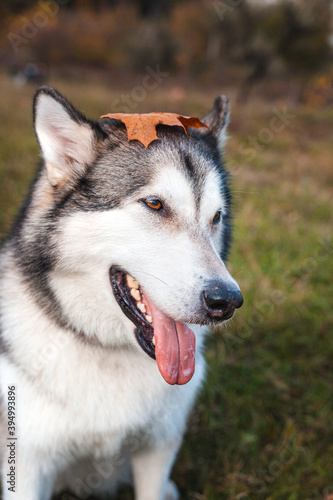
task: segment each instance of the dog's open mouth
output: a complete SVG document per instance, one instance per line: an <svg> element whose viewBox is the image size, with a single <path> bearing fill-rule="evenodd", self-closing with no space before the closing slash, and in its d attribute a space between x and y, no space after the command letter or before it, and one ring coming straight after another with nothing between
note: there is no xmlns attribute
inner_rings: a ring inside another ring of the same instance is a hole
<svg viewBox="0 0 333 500"><path fill-rule="evenodd" d="M191 329L186 325L169 317L159 309L150 299L136 280L118 267L113 266L110 271L110 279L114 295L123 312L135 325L135 335L140 346L151 358L156 359L159 370L165 380L172 385L177 384L181 385L186 383L193 377L195 366L195 336Z"/></svg>

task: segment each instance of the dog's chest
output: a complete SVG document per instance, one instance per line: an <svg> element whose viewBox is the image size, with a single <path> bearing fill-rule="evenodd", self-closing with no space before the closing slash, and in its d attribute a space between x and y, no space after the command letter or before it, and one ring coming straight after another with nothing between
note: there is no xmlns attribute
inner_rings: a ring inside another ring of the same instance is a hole
<svg viewBox="0 0 333 500"><path fill-rule="evenodd" d="M91 351L89 357L86 348L77 353L67 350L63 355L59 366L54 367L51 386L44 386L44 403L53 418L48 423L48 429L45 436L54 434L49 431L54 422L54 432L58 434L59 441L71 442L76 449L84 447L98 455L102 455L122 446L124 442L131 446L131 440L134 435L136 441L149 435L162 440L165 435L176 435L181 432L184 418L192 402L198 384L195 380L185 386L169 386L163 379L158 370L156 362L143 353L132 350L114 350L102 352ZM200 364L199 363L197 377L199 381ZM50 375L53 370L49 365Z"/></svg>

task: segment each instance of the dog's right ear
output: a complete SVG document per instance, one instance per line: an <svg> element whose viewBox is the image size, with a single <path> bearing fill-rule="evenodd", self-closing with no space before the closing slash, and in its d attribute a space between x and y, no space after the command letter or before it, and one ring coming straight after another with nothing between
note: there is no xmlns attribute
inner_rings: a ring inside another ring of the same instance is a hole
<svg viewBox="0 0 333 500"><path fill-rule="evenodd" d="M97 141L97 126L88 120L78 111L60 94L51 87L43 86L35 93L33 110L35 131L40 145L49 181L53 187L79 177L83 174L87 166L94 158L95 145Z"/></svg>

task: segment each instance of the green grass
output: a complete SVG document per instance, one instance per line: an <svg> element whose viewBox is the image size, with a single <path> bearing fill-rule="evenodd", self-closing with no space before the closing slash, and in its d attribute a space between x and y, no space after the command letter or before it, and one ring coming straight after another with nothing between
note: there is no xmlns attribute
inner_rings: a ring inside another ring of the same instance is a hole
<svg viewBox="0 0 333 500"><path fill-rule="evenodd" d="M332 458L333 450L332 377L333 344L332 279L333 268L332 245L333 143L332 139L333 109L300 108L293 110L294 118L265 144L259 138L267 139L263 130L270 127L274 107L283 111L284 103L266 104L256 102L243 108L233 105L227 156L232 174L235 212L235 236L229 267L241 286L246 302L229 326L211 335L207 342L208 377L190 419L188 431L174 469L173 476L185 500L247 499L292 500L324 499L333 488ZM32 129L31 108L32 86L16 89L8 78L0 74L0 236L7 231L31 179L38 156L38 150ZM102 83L59 81L51 81L55 86L66 94L79 108L96 117L111 110L111 102L124 91ZM173 92L168 90L166 82L137 107L134 111L167 110L199 115L207 111L216 92L191 90L175 102ZM259 139L257 150L249 153L250 136ZM118 498L131 499L133 493L125 492Z"/></svg>

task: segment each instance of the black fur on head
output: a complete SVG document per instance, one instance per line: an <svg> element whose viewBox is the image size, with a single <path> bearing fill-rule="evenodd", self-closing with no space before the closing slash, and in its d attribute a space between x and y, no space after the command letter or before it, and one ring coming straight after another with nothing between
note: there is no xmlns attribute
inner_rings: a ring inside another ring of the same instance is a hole
<svg viewBox="0 0 333 500"><path fill-rule="evenodd" d="M118 207L138 189L149 183L156 171L157 163L171 158L175 164L190 180L198 198L205 178L207 168L214 168L223 179L222 188L227 210L224 218L223 243L221 257L225 260L229 250L231 238L230 194L228 176L223 164L221 150L228 118L228 99L224 96L216 97L213 109L202 119L211 129L188 129L193 138L188 138L180 128L163 125L157 125L158 140L153 141L147 148L137 141L128 141L125 125L118 120L103 120L103 124L89 120L54 89L43 85L35 94L33 106L34 126L43 157L42 163L10 238L15 239L17 261L27 279L37 284L40 301L57 317L58 323L65 325L65 319L61 320L60 311L56 312L56 301L48 285L47 276L55 264L57 256L52 244L52 234L56 231L59 218L77 211L95 211L108 210ZM24 231L27 226L34 237L28 238Z"/></svg>
<svg viewBox="0 0 333 500"><path fill-rule="evenodd" d="M194 184L198 193L205 175L200 158L205 157L223 178L223 194L228 206L228 212L225 218L224 242L222 258L226 259L230 244L231 231L230 226L230 193L227 173L224 167L221 152L225 136L229 113L229 101L225 95L216 96L213 109L201 120L211 128L189 129L189 132L196 140L189 139L180 128L163 125L156 126L159 139L152 142L147 149L137 141L128 141L125 124L115 119L105 119L100 123L89 120L77 110L57 91L44 85L37 92L34 99L34 123L36 132L44 157L44 166L48 164L47 151L44 152L38 121L39 114L48 124L52 119L52 113L59 115L59 111L63 110L62 117L75 123L77 130L84 130L86 141L90 131L90 141L89 162L83 157L80 165L76 156L70 157L73 149L76 154L76 147L71 147L67 156L69 168L64 161L58 167L66 178L66 182L55 186L54 193L56 197L54 212L74 210L107 210L120 205L122 201L138 189L149 182L156 168L156 155L164 149L170 157L170 151L177 151L180 158L177 164ZM62 125L61 121L50 126L50 132L62 134ZM48 113L40 112L42 98L49 97ZM50 105L53 101L60 107L53 109ZM73 139L64 137L64 142Z"/></svg>

